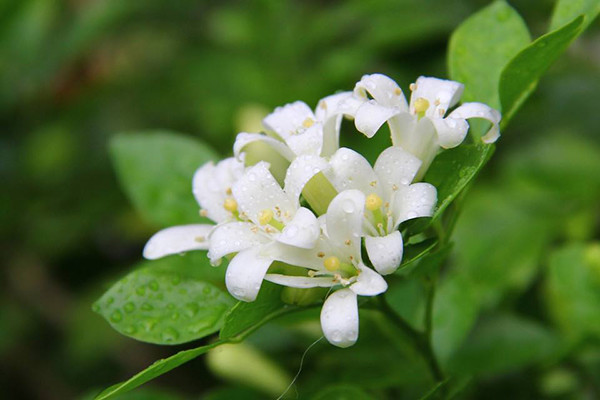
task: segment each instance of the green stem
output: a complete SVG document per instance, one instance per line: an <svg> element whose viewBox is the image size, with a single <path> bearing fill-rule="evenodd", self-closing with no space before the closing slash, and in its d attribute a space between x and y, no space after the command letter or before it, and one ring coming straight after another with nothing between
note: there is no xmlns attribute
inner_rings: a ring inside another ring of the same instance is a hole
<svg viewBox="0 0 600 400"><path fill-rule="evenodd" d="M383 296L378 296L380 311L395 325L400 329L410 341L416 350L419 352L426 363L430 371L432 376L436 382L444 381L445 378L433 351L430 340L430 333L418 331L414 328L392 309ZM429 321L426 325L430 325Z"/></svg>
<svg viewBox="0 0 600 400"><path fill-rule="evenodd" d="M331 183L323 173L319 172L310 179L304 187L302 194L317 216L325 214L329 205L329 204L338 193Z"/></svg>

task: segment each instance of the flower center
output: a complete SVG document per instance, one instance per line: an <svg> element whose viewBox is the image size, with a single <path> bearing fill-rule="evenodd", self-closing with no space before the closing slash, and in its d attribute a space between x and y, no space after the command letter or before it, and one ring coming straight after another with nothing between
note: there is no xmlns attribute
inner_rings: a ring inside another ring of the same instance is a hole
<svg viewBox="0 0 600 400"><path fill-rule="evenodd" d="M419 119L420 119L425 116L425 113L428 109L430 105L428 100L424 98L420 97L415 100L414 105L415 112L417 115Z"/></svg>
<svg viewBox="0 0 600 400"><path fill-rule="evenodd" d="M377 195L377 194L373 193L366 197L366 201L365 205L368 210L373 211L378 210L381 206L383 202L381 198Z"/></svg>
<svg viewBox="0 0 600 400"><path fill-rule="evenodd" d="M238 207L237 201L235 199L231 198L226 198L224 202L223 206L225 209L226 210L233 213L237 211Z"/></svg>
<svg viewBox="0 0 600 400"><path fill-rule="evenodd" d="M264 209L259 213L258 217L258 221L261 226L269 225L275 228L280 231L282 231L284 227L284 225L280 222L274 218L274 212L270 209Z"/></svg>

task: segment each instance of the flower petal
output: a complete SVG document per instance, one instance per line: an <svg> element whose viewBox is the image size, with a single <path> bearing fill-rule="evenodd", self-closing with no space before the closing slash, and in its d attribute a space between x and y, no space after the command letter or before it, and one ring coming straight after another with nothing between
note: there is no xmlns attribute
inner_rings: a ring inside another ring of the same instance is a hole
<svg viewBox="0 0 600 400"><path fill-rule="evenodd" d="M399 146L421 160L422 164L414 180L418 180L422 178L439 150L439 146L437 143L437 134L434 126L429 118L423 118L419 120L414 116L408 113L402 113L395 117L390 122L390 126L392 137L392 142L394 146Z"/></svg>
<svg viewBox="0 0 600 400"><path fill-rule="evenodd" d="M394 215L395 223L394 230L401 222L420 217L427 217L432 216L437 200L437 192L434 186L428 183L419 182L411 185L407 187L403 187L398 190L395 195L392 206L392 210Z"/></svg>
<svg viewBox="0 0 600 400"><path fill-rule="evenodd" d="M233 195L238 204L239 211L244 214L251 220L259 225L259 214L265 210L272 210L274 214L275 218L283 222L291 219L296 209L295 205L290 199L279 185L269 170L269 164L264 162L260 162L255 165L247 169L240 179L233 185L232 189Z"/></svg>
<svg viewBox="0 0 600 400"><path fill-rule="evenodd" d="M431 118L443 118L444 114L459 101L465 86L458 82L429 77L420 76L415 83L415 88L411 96L410 109L413 114L415 113L414 106L415 101L420 98L426 99L429 103L429 107L426 112L426 115Z"/></svg>
<svg viewBox="0 0 600 400"><path fill-rule="evenodd" d="M268 239L255 230L252 223L235 221L215 227L210 236L210 240L208 256L212 263L215 263L223 257L229 254L236 253L249 248L257 246L268 241Z"/></svg>
<svg viewBox="0 0 600 400"><path fill-rule="evenodd" d="M384 194L379 188L379 182L378 177L369 163L362 155L353 150L346 148L340 148L330 159L330 169L325 171L324 174L338 191L350 189L356 189L361 191L367 195L376 191L380 196Z"/></svg>
<svg viewBox="0 0 600 400"><path fill-rule="evenodd" d="M362 264L358 265L360 272L355 283L354 283L348 288L358 295L365 296L375 296L386 291L388 286L385 280L381 275Z"/></svg>
<svg viewBox="0 0 600 400"><path fill-rule="evenodd" d="M339 147L339 135L341 123L344 114L349 114L354 115L354 108L348 100L352 98L353 92L343 92L328 96L320 100L315 111L316 118L323 124L323 142L321 155L327 157L334 153Z"/></svg>
<svg viewBox="0 0 600 400"><path fill-rule="evenodd" d="M418 158L400 147L393 146L384 150L378 157L374 166L374 170L378 177L382 186L386 192L386 198L389 199L393 190L403 186L409 185L413 180L417 173L422 163Z"/></svg>
<svg viewBox="0 0 600 400"><path fill-rule="evenodd" d="M263 124L266 128L275 132L283 139L287 142L288 138L298 133L298 129L303 127L305 121L310 120L314 123L316 118L308 105L301 101L297 101L277 108L273 112L263 119Z"/></svg>
<svg viewBox="0 0 600 400"><path fill-rule="evenodd" d="M465 103L453 111L448 117L465 119L474 118L480 118L488 120L493 125L490 129L481 139L486 143L492 143L496 141L500 135L499 130L499 123L501 119L501 114L496 110L482 103Z"/></svg>
<svg viewBox="0 0 600 400"><path fill-rule="evenodd" d="M333 279L333 277L313 277L293 276L278 274L266 274L264 279L273 283L285 286L296 288L328 287L334 286L336 284Z"/></svg>
<svg viewBox="0 0 600 400"><path fill-rule="evenodd" d="M282 243L301 248L311 249L315 247L315 244L319 237L320 230L316 216L309 210L301 206L297 211L294 217L284 228L277 240Z"/></svg>
<svg viewBox="0 0 600 400"><path fill-rule="evenodd" d="M266 246L264 252L274 259L290 265L317 270L324 270L323 258L319 257L320 252L324 253L327 248L323 247L324 240L319 239L315 247L311 249L307 249L289 245L277 241L273 242Z"/></svg>
<svg viewBox="0 0 600 400"><path fill-rule="evenodd" d="M357 300L357 295L348 289L341 289L331 294L324 302L320 317L323 334L330 343L336 346L343 348L349 347L355 343L358 337L359 325L359 318Z"/></svg>
<svg viewBox="0 0 600 400"><path fill-rule="evenodd" d="M293 202L298 203L301 192L308 181L316 174L330 167L329 166L328 162L323 158L313 155L304 155L296 158L290 165L287 170L285 180L284 182L285 186L284 190Z"/></svg>
<svg viewBox="0 0 600 400"><path fill-rule="evenodd" d="M394 80L382 74L373 74L369 75L364 75L356 85L354 91L357 96L366 97L366 92L368 92L379 105L390 107L397 108L401 111L408 111L408 107L405 96L400 88Z"/></svg>
<svg viewBox="0 0 600 400"><path fill-rule="evenodd" d="M361 105L357 110L355 116L355 125L357 130L369 138L373 137L385 122L401 112L398 108L394 108L382 105L374 100L369 100Z"/></svg>
<svg viewBox="0 0 600 400"><path fill-rule="evenodd" d="M261 248L258 246L250 248L239 253L232 259L228 266L225 279L228 291L237 299L243 301L250 302L255 300L260 289L264 277L273 260L269 257L265 256L260 253Z"/></svg>
<svg viewBox="0 0 600 400"><path fill-rule="evenodd" d="M403 242L401 233L398 230L386 236L365 236L365 247L370 260L372 264L378 273L384 275L390 274L396 271L401 262L403 254Z"/></svg>
<svg viewBox="0 0 600 400"><path fill-rule="evenodd" d="M145 245L143 252L144 258L151 260L157 259L168 255L181 253L192 250L204 250L208 249L209 242L207 239L208 235L215 226L202 224L204 225L186 225L170 227L162 230L154 234Z"/></svg>
<svg viewBox="0 0 600 400"><path fill-rule="evenodd" d="M436 131L439 145L446 149L455 147L462 143L466 136L469 126L466 120L457 118L448 117L444 119L431 119Z"/></svg>
<svg viewBox="0 0 600 400"><path fill-rule="evenodd" d="M288 160L292 160L295 156L294 152L290 149L286 143L264 134L254 133L242 133L237 134L233 149L235 157L240 158L243 153L246 146L251 143L256 142L263 142L270 146L282 156Z"/></svg>
<svg viewBox="0 0 600 400"><path fill-rule="evenodd" d="M208 218L216 222L223 222L231 217L231 213L224 209L223 204L228 191L236 180L241 176L244 170L244 164L234 158L228 158L221 161L216 165L211 162L205 164L195 172L192 183L194 196L202 208L206 210Z"/></svg>
<svg viewBox="0 0 600 400"><path fill-rule="evenodd" d="M347 190L340 193L331 201L326 214L326 219L327 233L330 241L345 258L342 262L360 261L361 238L365 200L365 195L361 192L357 190Z"/></svg>

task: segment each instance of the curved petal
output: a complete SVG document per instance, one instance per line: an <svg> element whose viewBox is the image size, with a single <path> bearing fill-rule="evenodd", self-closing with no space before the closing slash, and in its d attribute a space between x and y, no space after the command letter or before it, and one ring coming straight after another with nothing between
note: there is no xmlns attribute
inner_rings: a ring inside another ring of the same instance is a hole
<svg viewBox="0 0 600 400"><path fill-rule="evenodd" d="M319 122L312 122L313 125L307 128L302 127L298 129L297 133L288 137L286 142L291 150L297 155L313 155L317 156L321 154L323 143L323 125Z"/></svg>
<svg viewBox="0 0 600 400"><path fill-rule="evenodd" d="M287 144L281 141L263 134L255 133L248 133L242 132L237 135L234 144L233 149L235 157L240 158L244 151L244 148L251 143L256 142L261 142L265 143L271 147L282 156L288 160L292 160L296 157L291 149L287 145Z"/></svg>
<svg viewBox="0 0 600 400"><path fill-rule="evenodd" d="M192 250L204 250L208 249L209 242L207 239L208 235L215 226L213 225L184 225L166 228L154 234L147 242L143 250L143 254L144 258L151 260L157 259L168 255L181 253Z"/></svg>
<svg viewBox="0 0 600 400"><path fill-rule="evenodd" d="M390 121L390 125L392 134L392 142L394 146L398 146L409 152L421 160L422 164L414 180L418 180L422 178L436 155L439 149L435 127L429 118L423 118L419 120L414 116L408 113L404 113L397 116Z"/></svg>
<svg viewBox="0 0 600 400"><path fill-rule="evenodd" d="M228 266L225 279L227 288L233 297L239 300L249 302L254 301L259 291L264 277L273 260L260 254L260 247L258 246L243 251L237 254L231 261Z"/></svg>
<svg viewBox="0 0 600 400"><path fill-rule="evenodd" d="M339 135L341 123L344 114L348 114L354 116L354 108L350 100L353 94L352 92L343 92L328 96L320 100L315 111L316 118L323 124L323 143L321 153L322 156L327 157L334 153L339 147Z"/></svg>
<svg viewBox="0 0 600 400"><path fill-rule="evenodd" d="M420 182L404 187L397 191L392 205L392 209L395 221L394 230L401 222L420 217L427 217L432 216L437 200L437 192L435 187L428 183Z"/></svg>
<svg viewBox="0 0 600 400"><path fill-rule="evenodd" d="M386 192L386 198L391 197L391 192L402 186L408 185L412 182L418 171L422 163L418 158L400 147L393 146L384 150L378 157L374 166L374 170Z"/></svg>
<svg viewBox="0 0 600 400"><path fill-rule="evenodd" d="M369 75L364 75L361 79L355 86L354 92L359 96L366 97L366 91L370 94L376 102L383 106L399 108L402 111L407 111L408 107L405 96L400 88L395 81L383 74L371 74Z"/></svg>
<svg viewBox="0 0 600 400"><path fill-rule="evenodd" d="M296 209L296 205L292 202L279 185L269 170L268 163L260 162L255 165L247 169L240 179L233 185L232 189L233 195L238 204L239 211L244 214L251 220L259 225L259 214L265 210L271 210L274 214L275 218L283 222L291 219Z"/></svg>
<svg viewBox="0 0 600 400"><path fill-rule="evenodd" d="M286 141L289 137L298 133L298 129L303 128L303 127L308 119L315 123L315 117L311 109L303 102L298 101L276 108L273 112L263 119L263 125L268 129L273 131Z"/></svg>
<svg viewBox="0 0 600 400"><path fill-rule="evenodd" d="M269 240L257 231L252 223L244 222L231 222L215 227L211 234L208 249L208 256L211 262L215 263L223 257L229 254L235 253L253 247L257 246Z"/></svg>
<svg viewBox="0 0 600 400"><path fill-rule="evenodd" d="M320 231L318 222L316 216L309 210L301 206L297 211L293 219L285 227L277 240L282 243L287 244L291 246L309 249L314 248L319 236Z"/></svg>
<svg viewBox="0 0 600 400"><path fill-rule="evenodd" d="M420 98L426 99L429 103L429 107L426 112L426 116L433 118L443 118L448 109L457 104L464 90L464 85L458 82L429 77L420 76L416 81L411 98L410 107L411 113L415 114L414 105L415 101Z"/></svg>
<svg viewBox="0 0 600 400"><path fill-rule="evenodd" d="M376 236L365 236L365 247L370 260L372 264L378 273L384 275L390 274L396 271L401 262L403 254L403 243L402 236L399 231L394 231L394 232L384 237Z"/></svg>
<svg viewBox="0 0 600 400"><path fill-rule="evenodd" d="M310 249L301 248L276 241L271 243L265 247L264 252L274 259L290 265L317 270L324 270L323 258L318 255L322 254L329 254L328 248L323 246L324 242L323 240L318 240L314 248Z"/></svg>
<svg viewBox="0 0 600 400"><path fill-rule="evenodd" d="M333 279L333 277L314 277L292 276L285 275L279 274L266 274L264 279L273 283L285 286L296 288L328 287L334 286L336 284Z"/></svg>
<svg viewBox="0 0 600 400"><path fill-rule="evenodd" d="M243 163L232 157L220 161L216 166L211 162L205 164L196 171L192 181L193 193L197 201L200 205L207 213L207 217L216 222L223 222L231 217L231 213L223 208L223 204L234 182L242 175L244 168Z"/></svg>
<svg viewBox="0 0 600 400"><path fill-rule="evenodd" d="M284 190L292 201L297 204L302 191L307 182L316 174L328 168L329 164L325 159L318 156L310 155L304 155L297 158L291 163L287 170L284 185Z"/></svg>
<svg viewBox="0 0 600 400"><path fill-rule="evenodd" d="M481 139L486 143L492 143L496 141L500 135L499 128L499 123L501 119L501 114L496 110L482 103L465 103L453 111L448 117L465 119L474 118L480 118L488 120L493 125L490 129Z"/></svg>
<svg viewBox="0 0 600 400"><path fill-rule="evenodd" d="M357 295L348 289L342 289L333 293L325 300L320 316L321 325L325 338L332 344L339 347L345 348L354 344L358 338L359 322L357 299Z"/></svg>
<svg viewBox="0 0 600 400"><path fill-rule="evenodd" d="M353 150L346 148L340 148L330 159L330 169L325 171L326 176L337 190L341 191L349 189L357 189L368 195L369 194L375 192L382 196L383 193L380 188L378 177L369 163L362 155Z"/></svg>
<svg viewBox="0 0 600 400"><path fill-rule="evenodd" d="M327 233L330 241L346 259L341 261L346 262L356 261L360 260L361 239L365 199L365 195L361 192L357 190L347 190L340 193L331 201L326 214L326 219Z"/></svg>
<svg viewBox="0 0 600 400"><path fill-rule="evenodd" d="M402 112L397 108L388 107L380 104L374 100L369 100L361 105L357 110L355 114L355 125L357 130L369 138L373 137L385 122L386 122L394 116Z"/></svg>
<svg viewBox="0 0 600 400"><path fill-rule="evenodd" d="M444 119L431 119L436 131L439 145L446 149L455 147L462 143L466 136L469 126L466 120L456 118L448 117Z"/></svg>
<svg viewBox="0 0 600 400"><path fill-rule="evenodd" d="M385 280L381 275L362 264L358 265L360 272L355 283L354 283L348 288L356 294L363 296L375 296L386 291L388 286Z"/></svg>

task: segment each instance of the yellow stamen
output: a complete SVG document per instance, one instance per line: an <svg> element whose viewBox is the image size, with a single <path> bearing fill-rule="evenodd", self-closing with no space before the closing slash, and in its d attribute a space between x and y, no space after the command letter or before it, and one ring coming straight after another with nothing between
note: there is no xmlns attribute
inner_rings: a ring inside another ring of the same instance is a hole
<svg viewBox="0 0 600 400"><path fill-rule="evenodd" d="M330 256L325 259L323 263L326 269L331 272L336 271L339 269L341 264L339 258L335 256Z"/></svg>
<svg viewBox="0 0 600 400"><path fill-rule="evenodd" d="M426 112L430 105L428 100L424 98L420 97L421 98L416 99L414 103L414 108L416 113L418 114Z"/></svg>
<svg viewBox="0 0 600 400"><path fill-rule="evenodd" d="M374 211L380 208L382 204L382 200L377 194L373 193L368 196L367 196L365 205L368 210L373 211Z"/></svg>
<svg viewBox="0 0 600 400"><path fill-rule="evenodd" d="M238 204L237 203L235 199L231 198L226 198L223 205L226 211L233 212L237 211Z"/></svg>
<svg viewBox="0 0 600 400"><path fill-rule="evenodd" d="M402 90L398 88L397 87L394 91L394 93L398 96L402 94Z"/></svg>
<svg viewBox="0 0 600 400"><path fill-rule="evenodd" d="M302 125L306 128L310 128L314 123L315 122L314 120L310 118L306 118L303 123Z"/></svg>
<svg viewBox="0 0 600 400"><path fill-rule="evenodd" d="M208 211L204 209L202 209L199 211L199 215L202 217L207 217L208 215Z"/></svg>
<svg viewBox="0 0 600 400"><path fill-rule="evenodd" d="M272 220L274 216L273 210L269 209L265 209L260 212L258 218L260 225L264 225L269 224Z"/></svg>

